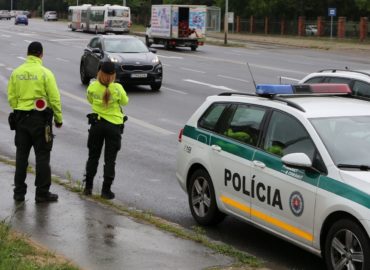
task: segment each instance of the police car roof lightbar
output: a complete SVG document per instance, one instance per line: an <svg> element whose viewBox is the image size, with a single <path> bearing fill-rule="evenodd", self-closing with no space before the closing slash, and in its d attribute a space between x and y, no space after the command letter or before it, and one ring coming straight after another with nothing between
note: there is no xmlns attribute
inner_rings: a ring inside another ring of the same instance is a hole
<svg viewBox="0 0 370 270"><path fill-rule="evenodd" d="M261 96L282 95L299 95L322 94L350 95L352 92L347 84L313 84L291 85L284 85L264 84L260 84L256 86L256 94Z"/></svg>

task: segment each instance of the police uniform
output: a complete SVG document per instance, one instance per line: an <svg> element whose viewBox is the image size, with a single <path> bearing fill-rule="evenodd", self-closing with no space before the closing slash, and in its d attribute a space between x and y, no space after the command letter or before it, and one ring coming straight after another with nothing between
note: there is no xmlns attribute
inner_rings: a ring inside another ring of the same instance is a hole
<svg viewBox="0 0 370 270"><path fill-rule="evenodd" d="M89 115L89 120L90 126L87 146L89 150L89 154L86 166L86 173L84 195L92 195L93 181L96 174L103 144L105 144L104 163L104 179L101 196L106 199L114 199L114 194L110 189L115 176L115 163L117 154L121 147L121 137L123 132L124 118L125 116L121 107L128 104L129 99L121 84L113 82L108 85L110 96L108 104L104 104L103 99L104 92L108 88L97 80L90 84L87 90L87 100L92 106L93 113ZM105 73L113 75L115 73L114 64L110 62L106 62L102 64L101 69Z"/></svg>
<svg viewBox="0 0 370 270"><path fill-rule="evenodd" d="M17 201L23 201L27 190L27 185L25 182L27 171L29 154L32 147L34 148L36 159L36 176L35 180L36 192L36 201L57 201L58 195L49 192L51 181L50 156L53 142L52 127L52 117L59 128L62 124L62 116L60 96L56 81L54 76L50 70L42 66L42 45L38 42L31 42L28 48L28 55L26 61L12 72L8 84L8 101L11 107L14 111L15 124L16 168L14 182L14 199ZM40 111L35 107L36 102L40 101L45 102L47 106L44 110Z"/></svg>

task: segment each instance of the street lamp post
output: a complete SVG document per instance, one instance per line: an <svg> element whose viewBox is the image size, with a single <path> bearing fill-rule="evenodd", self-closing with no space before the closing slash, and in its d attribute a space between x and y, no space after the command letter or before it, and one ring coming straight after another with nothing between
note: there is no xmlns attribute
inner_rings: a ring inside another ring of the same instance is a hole
<svg viewBox="0 0 370 270"><path fill-rule="evenodd" d="M126 0L123 0L123 6L126 6Z"/></svg>
<svg viewBox="0 0 370 270"><path fill-rule="evenodd" d="M11 9L9 10L13 10L13 0L11 0Z"/></svg>
<svg viewBox="0 0 370 270"><path fill-rule="evenodd" d="M228 0L226 0L225 7L225 12L224 27L224 43L226 46L227 42L228 26Z"/></svg>
<svg viewBox="0 0 370 270"><path fill-rule="evenodd" d="M44 13L44 0L42 0L42 12L41 16L43 19Z"/></svg>

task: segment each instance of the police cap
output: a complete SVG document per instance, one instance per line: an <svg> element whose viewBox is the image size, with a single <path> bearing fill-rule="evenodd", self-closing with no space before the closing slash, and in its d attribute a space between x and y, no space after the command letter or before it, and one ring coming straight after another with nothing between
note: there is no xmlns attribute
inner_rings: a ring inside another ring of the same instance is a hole
<svg viewBox="0 0 370 270"><path fill-rule="evenodd" d="M37 41L36 41L29 43L27 54L30 55L39 55L43 53L43 48L41 43Z"/></svg>
<svg viewBox="0 0 370 270"><path fill-rule="evenodd" d="M102 63L100 67L101 71L103 71L103 72L111 75L115 73L115 67L114 63L113 63L109 61L106 61Z"/></svg>

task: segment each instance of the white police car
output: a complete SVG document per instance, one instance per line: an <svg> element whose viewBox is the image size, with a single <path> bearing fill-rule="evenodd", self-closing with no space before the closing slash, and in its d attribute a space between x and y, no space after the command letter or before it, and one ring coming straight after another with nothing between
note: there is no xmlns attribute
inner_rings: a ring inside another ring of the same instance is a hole
<svg viewBox="0 0 370 270"><path fill-rule="evenodd" d="M319 71L309 74L302 79L297 83L302 84L325 83L344 83L349 85L352 91L353 95L368 98L370 98L370 71L361 71L346 69L324 69Z"/></svg>
<svg viewBox="0 0 370 270"><path fill-rule="evenodd" d="M188 194L190 210L195 220L202 225L210 225L220 222L226 214L243 219L306 249L324 258L328 269L370 269L370 102L351 97L348 85L341 84L292 85L261 85L257 87L257 95L238 93L227 93L209 97L192 116L180 133L176 174L181 186Z"/></svg>

